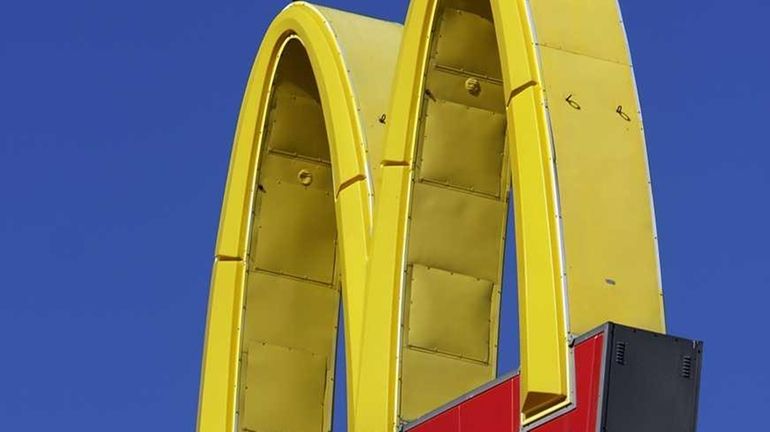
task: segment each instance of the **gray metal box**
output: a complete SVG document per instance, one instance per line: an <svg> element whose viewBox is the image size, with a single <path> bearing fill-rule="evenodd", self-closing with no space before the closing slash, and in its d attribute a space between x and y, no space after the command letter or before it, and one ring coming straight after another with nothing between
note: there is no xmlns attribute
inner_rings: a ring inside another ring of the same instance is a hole
<svg viewBox="0 0 770 432"><path fill-rule="evenodd" d="M696 430L699 388L702 360L703 343L667 335L663 335L610 323L607 327L607 344L603 390L600 405L600 430L604 432L692 432Z"/></svg>

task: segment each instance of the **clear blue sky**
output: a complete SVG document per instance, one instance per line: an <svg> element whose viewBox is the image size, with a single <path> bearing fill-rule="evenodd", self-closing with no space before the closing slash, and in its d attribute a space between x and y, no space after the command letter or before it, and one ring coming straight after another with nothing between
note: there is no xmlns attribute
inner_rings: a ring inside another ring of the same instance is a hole
<svg viewBox="0 0 770 432"><path fill-rule="evenodd" d="M234 126L246 77L264 30L287 0L182 1L8 0L0 8L0 431L192 431L195 423L201 351L213 247ZM624 8L645 116L657 210L670 332L706 340L706 358L701 398L700 431L764 430L770 403L770 373L764 363L770 356L766 335L770 284L770 231L768 224L770 177L770 108L769 3L763 0L624 1ZM408 0L325 0L328 5L402 22Z"/></svg>

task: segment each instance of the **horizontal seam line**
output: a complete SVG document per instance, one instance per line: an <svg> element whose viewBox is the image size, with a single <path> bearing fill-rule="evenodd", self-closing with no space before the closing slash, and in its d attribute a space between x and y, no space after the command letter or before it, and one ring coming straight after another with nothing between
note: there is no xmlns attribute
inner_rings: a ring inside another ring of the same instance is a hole
<svg viewBox="0 0 770 432"><path fill-rule="evenodd" d="M242 262L244 258L225 255L215 255L215 257L214 257L216 261L225 262Z"/></svg>
<svg viewBox="0 0 770 432"><path fill-rule="evenodd" d="M545 43L536 43L536 45L546 48L554 50L560 51L571 54L586 57L592 59L615 64L629 67L633 67L632 63L608 59L584 53L572 50L557 47L549 45Z"/></svg>
<svg viewBox="0 0 770 432"><path fill-rule="evenodd" d="M383 160L381 164L382 167L409 167L410 163L406 161L405 161Z"/></svg>

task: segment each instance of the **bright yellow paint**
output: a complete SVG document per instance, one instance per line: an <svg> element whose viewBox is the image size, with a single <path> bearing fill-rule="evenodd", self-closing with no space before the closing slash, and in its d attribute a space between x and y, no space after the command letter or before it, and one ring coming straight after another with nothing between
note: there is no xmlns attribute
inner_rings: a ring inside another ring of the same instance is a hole
<svg viewBox="0 0 770 432"><path fill-rule="evenodd" d="M289 157L296 176L287 178L291 168L277 168L272 178L290 188L283 190L305 203L298 177L302 168L312 173L314 187L326 175L323 166L328 163L332 182L328 200L333 204L338 235L340 265L331 276L343 286L348 347L348 375L354 378L358 362L358 352L352 348L360 337L369 236L371 229L371 177L367 159L367 133L376 136L383 124L364 117L373 110L385 112L389 83L382 83L383 91L354 91L362 76L388 76L387 70L394 68L387 56L347 64L343 47L371 40L394 52L399 43L400 26L320 8L299 1L288 7L275 19L265 36L248 82L234 143L216 251L217 261L240 266L244 272L266 272L261 268L288 265L293 268L307 268L314 282L324 259L297 267L291 260L292 249L281 248L280 239L273 240L278 248L274 254L252 239L251 231L258 232L260 223L252 217L260 194L257 184L269 129L267 122L273 96L272 84L283 53L289 44L300 43L308 57L322 110L322 126L328 134L328 161L311 162L303 156L292 156L292 143L280 145L278 157ZM242 340L241 322L248 324L249 304L245 294L251 277L242 276L237 279L215 277L212 282L198 426L199 431L233 430L236 421L236 407L248 397L248 370L254 367L253 358L265 359L259 344ZM268 426L308 427L317 423L292 423L288 415L283 419L241 412L240 422L270 422ZM294 355L271 366L261 359L258 363L277 374L292 373L284 367L292 363L310 365L311 359ZM262 215L279 224L284 221L286 228L295 227L293 220L315 223L314 210L305 215ZM291 328L268 328L269 348L290 337ZM331 380L325 386L325 409L319 414L324 427L329 427L331 408ZM279 395L300 409L308 403L301 394L292 395L289 388L287 395ZM287 285L304 278L289 271L285 276L272 270L267 273L279 274ZM316 120L309 118L310 124L295 124L280 131L300 133ZM365 34L341 30L345 25L376 30ZM226 354L221 351L221 338L226 332L232 345ZM350 378L348 394L356 395L356 380ZM299 114L313 108L304 103L295 108ZM328 357L325 369L333 371L333 357ZM305 262L308 256L293 256L295 263ZM282 142L285 132L276 132L276 139ZM311 146L307 151L315 155L319 150ZM307 209L320 209L320 202ZM326 352L335 352L332 344ZM262 185L269 192L273 186ZM327 289L335 289L336 281ZM327 339L328 333L317 336ZM318 137L322 143L327 137Z"/></svg>
<svg viewBox="0 0 770 432"><path fill-rule="evenodd" d="M242 292L240 288L243 283L245 270L242 262L234 261L223 261L216 259L212 273L211 289L202 368L198 420L199 431L229 431L233 430L237 388L237 370L232 364L234 359L238 358L240 335L237 330L240 320L240 306L242 302Z"/></svg>
<svg viewBox="0 0 770 432"><path fill-rule="evenodd" d="M562 258L555 192L555 177L547 114L543 108L542 81L533 41L533 30L528 25L528 15L525 2L505 2L497 1L494 9L500 43L508 104L507 108L511 146L511 167L514 185L519 301L522 415L534 417L569 400L568 386L570 377L566 333L566 314Z"/></svg>
<svg viewBox="0 0 770 432"><path fill-rule="evenodd" d="M493 2L495 16L508 17L496 25L505 89L500 102L503 106L508 103L508 122L513 124L514 109L518 119L511 135L511 160L514 165L517 237L519 256L522 334L522 361L527 399L535 404L534 409L551 407L567 397L569 375L563 293L559 233L555 210L555 195L547 120L538 100L541 96L530 83L539 81L538 69L532 48L529 29L517 6L502 2ZM375 337L382 329L365 329L364 346L379 344L386 337L391 341L388 368L392 382L384 386L381 382L384 373L365 357L362 366L362 386L367 389L381 383L370 399L359 401L358 406L389 404L388 419L377 418L361 427L368 429L385 422L394 426L399 402L393 397L407 397L403 390L395 388L401 366L399 340L401 310L404 282L402 275L406 258L404 251L408 231L405 217L408 211L412 171L402 168L415 166L413 158L425 85L424 73L429 57L430 37L438 5L436 1L413 1L409 12L394 90L392 120L388 126L385 157L392 165L383 169L395 171L392 182L384 181L381 186L384 194L404 201L395 206L378 201L373 248L367 296L378 300L367 302L365 323L393 322L389 336ZM456 386L450 383L438 400L448 401L457 395ZM473 376L458 365L454 374L467 377L474 384ZM480 6L459 2L451 5L474 11ZM364 348L364 356L371 350Z"/></svg>
<svg viewBox="0 0 770 432"><path fill-rule="evenodd" d="M646 153L635 84L616 0L412 0L403 34L400 26L297 2L286 8L268 29L247 87L236 136L222 214L212 288L202 382L199 431L233 431L236 410L241 403L241 426L313 431L329 425L336 317L331 316L342 288L347 337L350 430L387 431L494 377L507 193L512 184L515 212L522 365L522 417L528 424L572 404L571 338L609 320L664 333L665 325ZM317 88L307 99L280 99L282 78L275 74L288 47L301 44L311 67L287 67L288 74ZM283 127L275 107L287 106L286 121L302 125L298 130ZM268 406L276 400L287 401L270 416L248 406ZM289 323L296 319L314 332L295 334ZM292 378L284 381L253 378L265 373ZM306 354L284 349L286 345L300 345ZM292 298L292 307L269 310ZM313 177L311 184L302 184L303 171Z"/></svg>

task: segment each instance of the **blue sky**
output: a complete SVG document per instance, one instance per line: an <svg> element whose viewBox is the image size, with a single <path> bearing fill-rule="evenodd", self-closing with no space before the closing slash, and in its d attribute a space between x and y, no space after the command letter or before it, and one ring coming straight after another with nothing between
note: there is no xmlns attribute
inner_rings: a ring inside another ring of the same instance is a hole
<svg viewBox="0 0 770 432"><path fill-rule="evenodd" d="M287 0L213 1L179 0L122 2L29 0L3 2L0 14L0 431L76 430L81 431L192 431L195 421L201 351L213 247L233 131L247 74L268 21L283 7ZM770 353L765 337L770 285L768 205L770 141L766 130L770 113L770 58L767 54L769 4L761 0L638 1L622 0L645 117L661 245L662 267L670 332L706 340L706 356L701 398L700 431L759 430L770 403L770 373L763 363ZM371 1L325 0L326 5L402 22L408 0Z"/></svg>

